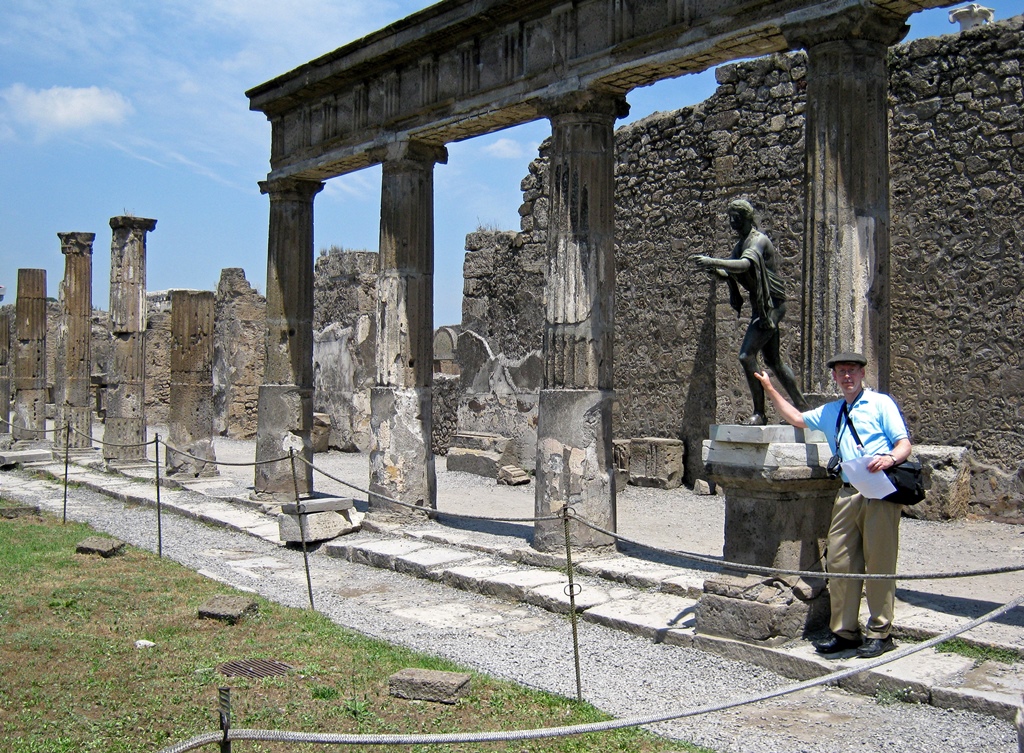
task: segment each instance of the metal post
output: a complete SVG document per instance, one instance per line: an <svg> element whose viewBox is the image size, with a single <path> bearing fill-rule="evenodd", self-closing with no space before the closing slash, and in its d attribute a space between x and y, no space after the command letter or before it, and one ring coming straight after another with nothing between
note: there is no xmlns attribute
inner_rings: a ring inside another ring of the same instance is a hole
<svg viewBox="0 0 1024 753"><path fill-rule="evenodd" d="M305 516L306 514L305 509L300 500L300 495L295 460L294 448L289 448L289 452L293 481L296 509L299 520L300 535L302 547L309 600L311 610L315 610L308 555L306 536Z"/></svg>
<svg viewBox="0 0 1024 753"><path fill-rule="evenodd" d="M160 444L160 435L156 432L154 442L155 456L156 503L158 545L158 557L162 558L162 514L160 484L160 454L159 450Z"/></svg>
<svg viewBox="0 0 1024 753"><path fill-rule="evenodd" d="M566 505L562 510L564 530L568 584L565 590L570 602L570 619L572 630L577 696L578 701L583 701L581 682L580 660L575 599L576 595L582 588L574 583L570 539L570 528L569 524L571 509Z"/></svg>
<svg viewBox="0 0 1024 753"><path fill-rule="evenodd" d="M66 524L67 512L68 487L69 471L70 426L70 422L66 419L65 430L65 447L64 470L63 510L63 516L62 523Z"/></svg>
<svg viewBox="0 0 1024 753"><path fill-rule="evenodd" d="M221 753L231 753L231 742L228 738L231 720L231 712L230 687L221 687L218 689L219 711L220 727L223 732L223 738L220 744L220 749Z"/></svg>

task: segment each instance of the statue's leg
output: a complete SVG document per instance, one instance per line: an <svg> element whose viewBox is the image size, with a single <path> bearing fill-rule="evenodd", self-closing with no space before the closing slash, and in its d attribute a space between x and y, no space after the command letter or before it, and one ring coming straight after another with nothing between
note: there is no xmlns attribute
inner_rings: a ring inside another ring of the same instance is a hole
<svg viewBox="0 0 1024 753"><path fill-rule="evenodd" d="M790 398L795 407L802 411L807 410L808 406L796 383L794 372L781 359L781 337L777 328L770 339L764 345L763 352L766 364L771 369Z"/></svg>
<svg viewBox="0 0 1024 753"><path fill-rule="evenodd" d="M739 359L744 372L753 401L753 414L744 423L748 425L766 425L765 400L764 388L754 375L757 369L757 356L773 333L763 329L754 322L750 322L740 349Z"/></svg>

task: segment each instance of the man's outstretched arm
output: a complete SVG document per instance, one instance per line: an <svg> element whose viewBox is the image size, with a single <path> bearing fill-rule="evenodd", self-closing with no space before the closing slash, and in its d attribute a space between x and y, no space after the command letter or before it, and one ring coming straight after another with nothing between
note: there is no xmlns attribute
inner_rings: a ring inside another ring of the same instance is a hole
<svg viewBox="0 0 1024 753"><path fill-rule="evenodd" d="M787 400L775 387L772 383L767 371L762 372L755 372L755 377L760 381L764 388L766 394L771 400L775 407L786 422L798 428L806 428L806 424L800 411Z"/></svg>

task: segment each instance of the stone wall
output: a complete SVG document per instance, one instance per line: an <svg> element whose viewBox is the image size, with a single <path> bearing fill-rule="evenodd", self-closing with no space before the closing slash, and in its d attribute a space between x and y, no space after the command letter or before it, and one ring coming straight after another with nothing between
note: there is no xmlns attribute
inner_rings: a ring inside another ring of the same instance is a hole
<svg viewBox="0 0 1024 753"><path fill-rule="evenodd" d="M975 460L974 511L990 516L1024 520L1024 435L1021 409L1024 387L1018 345L1024 338L1021 281L1024 276L1019 228L1024 123L1021 114L1022 17L994 25L899 46L891 51L893 394L904 407L915 443L970 446ZM657 436L681 438L686 446L686 483L703 474L699 448L711 423L734 423L749 415L751 400L736 357L750 313L746 305L739 320L728 305L727 287L714 284L687 259L691 254L727 255L734 241L724 211L733 198L748 198L759 212L760 226L776 246L791 305L781 328L786 361L799 365L802 274L805 55L792 52L719 67L717 92L701 105L651 116L618 130L616 185L616 437ZM539 346L543 315L541 296L512 298L491 294L492 323L475 324L498 349L521 354ZM515 248L531 263L544 258L547 201L545 147L523 182L522 232L514 238L494 237L493 246ZM479 272L467 253L466 314L489 310L469 295L493 289ZM494 277L516 277L525 262L492 253ZM514 317L521 325L513 341L493 323L497 317ZM486 239L471 236L474 247L487 248Z"/></svg>

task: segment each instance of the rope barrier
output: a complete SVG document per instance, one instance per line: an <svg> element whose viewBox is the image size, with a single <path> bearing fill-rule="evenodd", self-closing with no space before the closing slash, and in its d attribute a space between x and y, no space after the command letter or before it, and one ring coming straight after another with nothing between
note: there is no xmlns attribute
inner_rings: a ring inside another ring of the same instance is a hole
<svg viewBox="0 0 1024 753"><path fill-rule="evenodd" d="M0 418L0 423L6 424L8 426L13 430L15 430L40 434L54 433L58 431L58 428L48 429L38 429L27 427L21 427L6 419Z"/></svg>
<svg viewBox="0 0 1024 753"><path fill-rule="evenodd" d="M611 731L631 727L643 726L722 711L784 696L823 685L835 684L848 677L880 667L925 650L997 618L1024 602L1024 594L979 617L922 643L904 647L875 659L859 662L854 666L805 681L757 694L680 711L568 726L523 730L465 733L421 734L338 734L249 729L231 729L226 737L232 741L243 740L344 745L417 745L523 741ZM224 740L225 734L219 732L203 734L164 749L159 753L181 753Z"/></svg>
<svg viewBox="0 0 1024 753"><path fill-rule="evenodd" d="M655 547L607 530L573 513L574 519L593 530L621 541L653 551L673 555L683 559L714 565L719 568L770 576L795 576L800 578L871 580L935 580L993 575L1024 571L1024 565L1016 565L939 573L921 573L911 574L889 573L883 574L835 573L824 571L808 571L766 567L746 563L734 562L699 554Z"/></svg>

